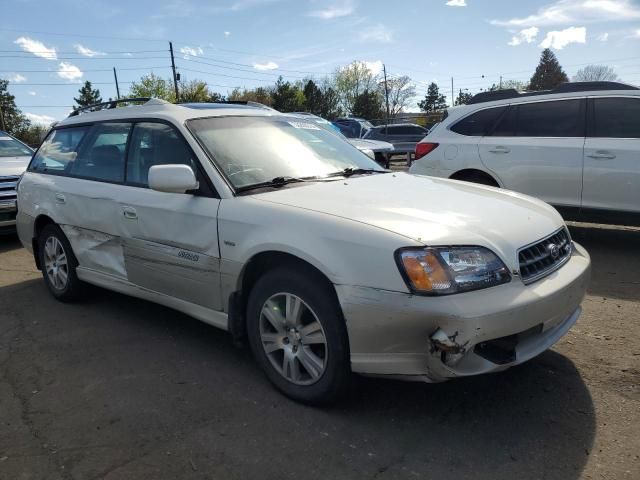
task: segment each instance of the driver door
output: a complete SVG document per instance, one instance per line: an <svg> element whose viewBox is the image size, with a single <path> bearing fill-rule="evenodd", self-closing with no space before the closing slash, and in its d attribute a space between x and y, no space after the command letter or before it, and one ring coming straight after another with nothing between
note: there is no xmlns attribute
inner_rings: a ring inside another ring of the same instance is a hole
<svg viewBox="0 0 640 480"><path fill-rule="evenodd" d="M198 166L197 159L179 132L166 123L145 121L134 124L127 160L125 184L118 199L119 217L128 280L138 286L211 309L222 310L220 290L220 260L217 229L217 213L220 201L214 196ZM153 191L148 186L148 173L151 166L165 164L185 164L191 166L199 181L199 190L182 194Z"/></svg>

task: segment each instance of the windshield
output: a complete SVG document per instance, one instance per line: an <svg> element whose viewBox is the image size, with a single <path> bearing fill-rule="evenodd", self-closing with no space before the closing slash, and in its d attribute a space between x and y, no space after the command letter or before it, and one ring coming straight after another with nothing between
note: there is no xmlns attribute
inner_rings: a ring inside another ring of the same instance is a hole
<svg viewBox="0 0 640 480"><path fill-rule="evenodd" d="M306 179L328 176L347 169L368 169L385 172L379 165L333 132L324 129L311 120L289 117L249 117L218 117L195 119L188 121L189 128L202 144L212 159L236 189L270 181L278 177Z"/></svg>
<svg viewBox="0 0 640 480"><path fill-rule="evenodd" d="M4 134L0 133L0 157L28 156L31 156L33 152L30 148L20 142L9 136Z"/></svg>

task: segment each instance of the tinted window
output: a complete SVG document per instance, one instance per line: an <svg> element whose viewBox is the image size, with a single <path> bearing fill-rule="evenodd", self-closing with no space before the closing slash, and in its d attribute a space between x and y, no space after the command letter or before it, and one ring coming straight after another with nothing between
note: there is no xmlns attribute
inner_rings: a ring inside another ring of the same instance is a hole
<svg viewBox="0 0 640 480"><path fill-rule="evenodd" d="M584 136L583 123L583 116L581 106L582 100L572 100L541 102L518 105L517 124L516 136L537 137L579 137Z"/></svg>
<svg viewBox="0 0 640 480"><path fill-rule="evenodd" d="M457 133L468 136L483 136L488 134L495 122L506 109L508 107L498 107L481 110L464 118L452 126L451 130Z"/></svg>
<svg viewBox="0 0 640 480"><path fill-rule="evenodd" d="M63 173L68 170L76 158L78 148L82 139L83 139L90 127L83 126L54 130L49 134L37 152L31 164L29 170L34 171L52 173Z"/></svg>
<svg viewBox="0 0 640 480"><path fill-rule="evenodd" d="M0 157L27 156L31 156L33 152L30 148L13 138L7 135L0 131Z"/></svg>
<svg viewBox="0 0 640 480"><path fill-rule="evenodd" d="M131 124L125 123L105 123L93 126L86 140L81 147L75 160L71 165L70 174L78 177L111 182L124 182L124 173L126 144L131 130Z"/></svg>
<svg viewBox="0 0 640 480"><path fill-rule="evenodd" d="M589 136L596 137L625 138L640 138L640 99L622 98L601 98L593 100L593 124Z"/></svg>
<svg viewBox="0 0 640 480"><path fill-rule="evenodd" d="M491 133L490 129L488 135L502 137L513 136L516 134L517 126L517 118L518 108L515 106L509 108L507 112L502 115Z"/></svg>
<svg viewBox="0 0 640 480"><path fill-rule="evenodd" d="M127 183L140 186L148 186L148 173L151 166L171 164L187 164L196 172L191 150L179 134L171 126L160 123L137 123L133 130L127 164L127 172L126 179Z"/></svg>

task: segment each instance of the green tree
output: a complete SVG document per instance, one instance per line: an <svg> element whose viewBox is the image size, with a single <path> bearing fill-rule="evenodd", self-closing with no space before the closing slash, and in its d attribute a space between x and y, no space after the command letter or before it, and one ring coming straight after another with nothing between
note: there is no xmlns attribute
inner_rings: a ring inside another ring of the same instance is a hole
<svg viewBox="0 0 640 480"><path fill-rule="evenodd" d="M425 112L432 112L445 109L447 106L446 98L444 94L440 94L438 86L436 83L432 82L428 87L427 92L424 99L419 102L418 105L421 110Z"/></svg>
<svg viewBox="0 0 640 480"><path fill-rule="evenodd" d="M210 91L209 93L209 97L206 101L212 103L222 102L226 101L226 97L223 95L217 92Z"/></svg>
<svg viewBox="0 0 640 480"><path fill-rule="evenodd" d="M94 104L103 102L102 101L99 89L93 89L90 81L85 81L84 85L79 89L79 97L73 97L78 107L85 107Z"/></svg>
<svg viewBox="0 0 640 480"><path fill-rule="evenodd" d="M569 81L567 76L560 65L555 55L549 48L543 50L540 60L535 72L531 78L529 88L534 91L552 89L561 84Z"/></svg>
<svg viewBox="0 0 640 480"><path fill-rule="evenodd" d="M162 99L172 103L175 102L175 93L172 79L164 79L152 73L149 74L144 76L137 82L133 82L130 87L129 94L129 98L140 97L148 97Z"/></svg>
<svg viewBox="0 0 640 480"><path fill-rule="evenodd" d="M334 75L334 89L338 94L342 108L347 112L353 114L354 105L357 97L366 91L372 92L376 90L377 86L377 77L370 69L365 62L355 61L350 64L342 68L337 69Z"/></svg>
<svg viewBox="0 0 640 480"><path fill-rule="evenodd" d="M31 123L22 113L20 109L16 105L15 98L8 90L9 80L0 79L0 128L10 134L19 138L29 127Z"/></svg>
<svg viewBox="0 0 640 480"><path fill-rule="evenodd" d="M590 81L614 81L618 80L618 76L612 68L604 65L589 65L577 71L576 75L573 77L573 81L579 82Z"/></svg>
<svg viewBox="0 0 640 480"><path fill-rule="evenodd" d="M373 91L365 90L355 98L351 113L354 116L369 119L379 119L385 117L385 112L382 99L379 91L375 90Z"/></svg>
<svg viewBox="0 0 640 480"><path fill-rule="evenodd" d="M322 114L321 113L323 101L323 95L322 91L313 80L309 79L305 84L303 89L303 93L305 98L304 107L305 111L318 115Z"/></svg>
<svg viewBox="0 0 640 480"><path fill-rule="evenodd" d="M251 90L236 88L227 94L230 101L251 101L263 104L269 106L271 106L273 102L271 89L260 87Z"/></svg>
<svg viewBox="0 0 640 480"><path fill-rule="evenodd" d="M211 93L208 88L207 83L201 80L194 80L188 81L184 80L179 83L179 93L181 102L208 102L211 97Z"/></svg>
<svg viewBox="0 0 640 480"><path fill-rule="evenodd" d="M473 96L473 95L467 92L460 90L459 94L455 100L455 105L467 105Z"/></svg>
<svg viewBox="0 0 640 480"><path fill-rule="evenodd" d="M276 82L272 95L273 102L272 107L281 112L292 112L304 110L305 99L303 91L298 86L283 80L281 75Z"/></svg>
<svg viewBox="0 0 640 480"><path fill-rule="evenodd" d="M322 99L318 114L322 117L331 120L342 116L343 112L341 108L339 95L335 89L332 80L329 78L325 78L320 85L320 89L322 94Z"/></svg>

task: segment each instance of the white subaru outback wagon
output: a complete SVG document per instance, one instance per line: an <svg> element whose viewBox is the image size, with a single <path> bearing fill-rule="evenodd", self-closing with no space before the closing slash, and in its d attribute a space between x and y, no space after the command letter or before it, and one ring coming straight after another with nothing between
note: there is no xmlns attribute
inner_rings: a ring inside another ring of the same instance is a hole
<svg viewBox="0 0 640 480"><path fill-rule="evenodd" d="M351 372L436 382L451 378L502 370L525 361L548 349L576 322L589 277L589 254L572 240L562 218L550 205L523 195L482 186L387 171L337 135L299 117L248 106L221 104L173 104L151 99L143 105L99 110L69 117L55 126L34 157L18 188L18 228L21 241L33 253L50 293L62 301L77 299L85 282L166 305L248 340L254 356L270 380L284 393L302 402L329 402L346 389Z"/></svg>
<svg viewBox="0 0 640 480"><path fill-rule="evenodd" d="M501 187L537 197L557 208L566 219L615 224L640 225L640 88L616 82L575 82L564 84L550 91L520 93L513 90L486 92L474 96L470 104L449 109L447 117L432 129L416 147L416 161L410 169L410 173L448 178Z"/></svg>

